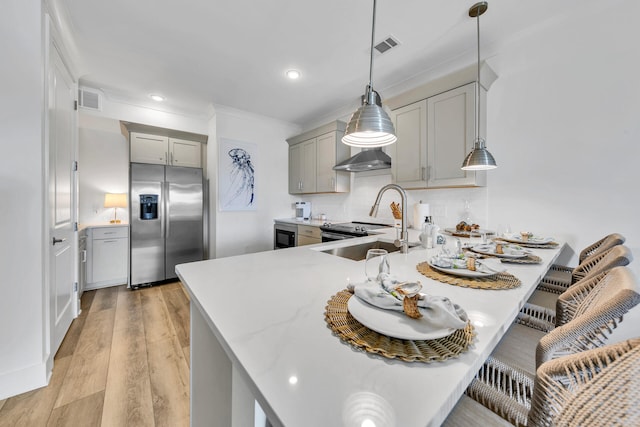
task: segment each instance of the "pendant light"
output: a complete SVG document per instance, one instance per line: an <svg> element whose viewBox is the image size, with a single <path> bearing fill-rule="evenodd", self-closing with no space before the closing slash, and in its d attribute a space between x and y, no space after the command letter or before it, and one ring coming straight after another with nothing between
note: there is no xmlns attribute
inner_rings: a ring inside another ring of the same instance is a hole
<svg viewBox="0 0 640 427"><path fill-rule="evenodd" d="M373 0L373 18L371 40L370 65L369 82L362 100L362 105L351 117L347 125L342 141L346 145L357 147L366 148L380 147L394 143L397 139L392 121L381 107L381 102L379 94L373 88L372 77L374 50L375 25L376 9L376 0Z"/></svg>
<svg viewBox="0 0 640 427"><path fill-rule="evenodd" d="M488 2L478 2L469 9L469 17L476 18L477 24L477 73L476 96L476 110L477 114L476 125L476 137L472 151L465 158L461 167L462 170L488 170L497 168L495 160L489 151L485 148L485 141L480 135L480 89L480 33L479 16L486 12L488 6Z"/></svg>

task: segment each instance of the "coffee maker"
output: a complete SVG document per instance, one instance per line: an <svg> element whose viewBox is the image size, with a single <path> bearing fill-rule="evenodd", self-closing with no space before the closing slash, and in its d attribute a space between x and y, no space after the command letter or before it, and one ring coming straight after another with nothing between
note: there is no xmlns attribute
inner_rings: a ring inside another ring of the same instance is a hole
<svg viewBox="0 0 640 427"><path fill-rule="evenodd" d="M303 202L296 202L295 205L296 220L309 220L311 217L311 203L302 201Z"/></svg>

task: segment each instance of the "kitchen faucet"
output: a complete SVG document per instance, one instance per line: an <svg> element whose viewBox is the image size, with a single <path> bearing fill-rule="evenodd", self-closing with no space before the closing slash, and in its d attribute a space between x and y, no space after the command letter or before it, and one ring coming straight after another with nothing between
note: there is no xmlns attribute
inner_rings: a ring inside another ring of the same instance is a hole
<svg viewBox="0 0 640 427"><path fill-rule="evenodd" d="M401 253L408 253L408 237L406 216L407 214L407 198L405 190L400 186L396 184L388 184L381 188L378 193L376 200L369 213L370 217L375 217L377 214L382 195L387 189L394 189L401 195L401 205L402 215L400 240L396 239L394 242L395 246L401 248Z"/></svg>

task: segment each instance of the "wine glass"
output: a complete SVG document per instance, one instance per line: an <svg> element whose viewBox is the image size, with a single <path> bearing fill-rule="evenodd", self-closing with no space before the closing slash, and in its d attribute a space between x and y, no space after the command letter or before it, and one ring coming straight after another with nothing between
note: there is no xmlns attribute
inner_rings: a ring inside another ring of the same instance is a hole
<svg viewBox="0 0 640 427"><path fill-rule="evenodd" d="M369 249L367 252L365 264L365 272L366 276L369 281L375 281L380 273L389 273L389 264L387 256L388 255L388 251L384 249Z"/></svg>

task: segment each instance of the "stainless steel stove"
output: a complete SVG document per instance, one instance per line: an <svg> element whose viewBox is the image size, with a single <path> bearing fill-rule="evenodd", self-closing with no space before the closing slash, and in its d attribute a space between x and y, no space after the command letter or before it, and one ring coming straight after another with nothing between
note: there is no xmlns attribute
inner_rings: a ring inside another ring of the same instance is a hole
<svg viewBox="0 0 640 427"><path fill-rule="evenodd" d="M334 224L332 223L326 223L320 226L322 233L322 242L326 242L347 239L351 238L368 236L371 229L376 229L384 227L390 227L389 225L385 224L361 222L353 221L355 222L341 223Z"/></svg>

